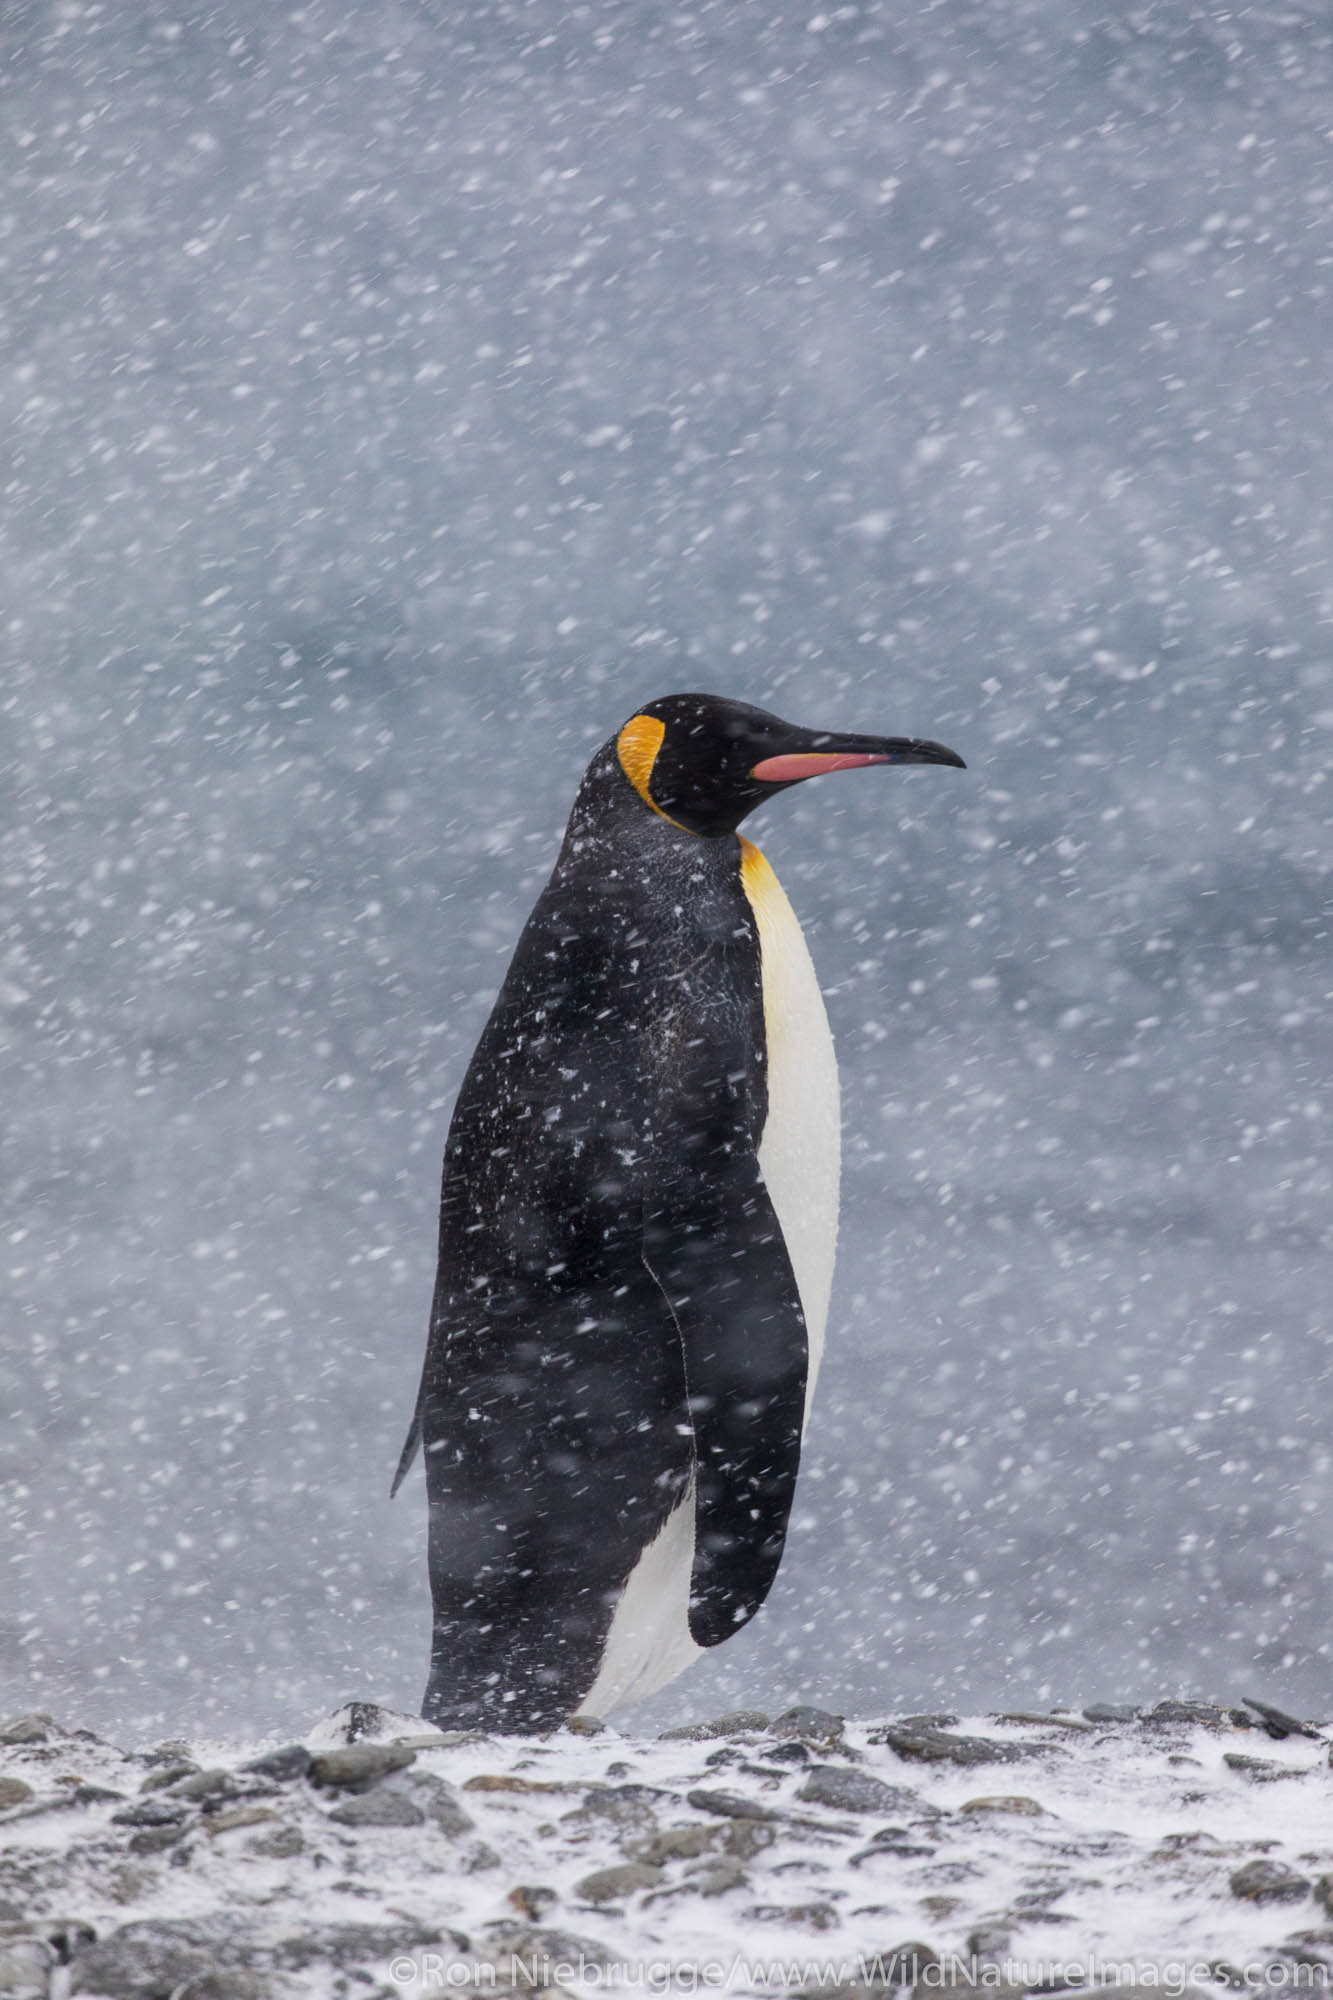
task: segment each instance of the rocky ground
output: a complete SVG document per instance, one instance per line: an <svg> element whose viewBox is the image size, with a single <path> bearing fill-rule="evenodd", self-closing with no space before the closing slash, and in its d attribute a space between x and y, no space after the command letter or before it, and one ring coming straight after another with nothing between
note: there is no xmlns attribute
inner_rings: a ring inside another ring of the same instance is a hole
<svg viewBox="0 0 1333 2000"><path fill-rule="evenodd" d="M1234 1987L1326 1992L1333 1986L1333 1775L1326 1733L1270 1708L1167 1702L1148 1712L1116 1707L966 1721L943 1715L860 1723L799 1707L777 1718L743 1712L646 1740L589 1725L543 1740L439 1733L368 1703L351 1703L296 1744L169 1743L128 1752L37 1715L0 1724L0 1995L36 2000L306 2000L444 1992L820 1990L845 1996L974 1989L1013 1996L1093 1984L1219 1994Z"/></svg>

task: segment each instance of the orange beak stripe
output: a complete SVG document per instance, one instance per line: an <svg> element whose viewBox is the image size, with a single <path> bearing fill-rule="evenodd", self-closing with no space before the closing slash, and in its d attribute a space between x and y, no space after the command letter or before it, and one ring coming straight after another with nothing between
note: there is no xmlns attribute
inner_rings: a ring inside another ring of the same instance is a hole
<svg viewBox="0 0 1333 2000"><path fill-rule="evenodd" d="M808 753L776 756L762 761L751 770L751 777L766 782L790 782L837 771L893 762L894 758L889 755L861 753Z"/></svg>

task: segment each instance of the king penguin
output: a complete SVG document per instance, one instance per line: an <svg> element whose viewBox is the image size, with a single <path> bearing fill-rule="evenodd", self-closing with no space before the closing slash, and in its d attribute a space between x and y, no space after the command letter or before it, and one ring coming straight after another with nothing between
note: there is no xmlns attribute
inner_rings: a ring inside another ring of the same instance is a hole
<svg viewBox="0 0 1333 2000"><path fill-rule="evenodd" d="M681 693L647 703L593 756L578 793L555 869L531 915L462 1085L446 1142L435 1291L419 1399L392 1490L425 1447L434 1641L423 1716L441 1727L537 1733L644 1698L745 1624L765 1601L779 1566L826 1324L837 1228L840 1149L837 1069L825 1011L803 933L771 867L737 827L770 796L821 774L877 765L964 763L933 741L813 732L727 698Z"/></svg>

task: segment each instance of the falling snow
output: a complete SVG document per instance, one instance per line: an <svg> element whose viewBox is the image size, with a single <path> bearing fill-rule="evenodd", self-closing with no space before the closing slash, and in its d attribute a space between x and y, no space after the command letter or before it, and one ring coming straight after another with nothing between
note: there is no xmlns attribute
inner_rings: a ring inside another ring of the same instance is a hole
<svg viewBox="0 0 1333 2000"><path fill-rule="evenodd" d="M441 1155L451 1102L591 750L651 695L701 686L827 729L923 733L959 748L967 776L869 772L780 800L752 823L808 929L843 1067L847 1172L830 1337L785 1570L755 1624L656 1702L643 1723L800 1699L863 1714L1253 1688L1325 1710L1333 1616L1333 1450L1329 1443L1329 731L1333 27L1323 6L1015 0L836 7L315 0L295 8L19 1L0 22L0 316L5 417L0 983L6 1086L2 1712L38 1707L124 1736L281 1729L356 1692L414 1706L429 1647L420 1490L386 1498L425 1336Z"/></svg>

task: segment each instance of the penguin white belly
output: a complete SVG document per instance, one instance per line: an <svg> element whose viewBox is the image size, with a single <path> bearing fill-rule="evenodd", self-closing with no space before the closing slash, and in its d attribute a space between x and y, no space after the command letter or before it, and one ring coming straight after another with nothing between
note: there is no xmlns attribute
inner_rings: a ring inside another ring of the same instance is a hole
<svg viewBox="0 0 1333 2000"><path fill-rule="evenodd" d="M768 1112L757 1157L790 1256L807 1328L809 1354L803 1429L808 1420L824 1343L836 1248L840 1171L839 1083L832 1039L813 964L796 916L770 865L757 847L742 839L742 882L756 919L760 945L767 1056ZM597 1717L656 1692L703 1653L689 1632L688 1613L695 1540L695 1497L693 1482L632 1571L614 1614L595 1681L579 1711Z"/></svg>
<svg viewBox="0 0 1333 2000"><path fill-rule="evenodd" d="M791 1260L807 1328L809 1351L805 1411L807 1425L823 1351L836 1250L840 1177L840 1107L838 1075L832 1038L815 970L797 918L773 870L758 848L743 839L742 881L759 930L767 1052L768 1114L757 1157Z"/></svg>
<svg viewBox="0 0 1333 2000"><path fill-rule="evenodd" d="M580 1714L599 1717L620 1706L646 1698L699 1658L704 1650L691 1637L688 1620L695 1537L695 1491L693 1480L653 1541L643 1550L614 1612L596 1679L580 1706Z"/></svg>

